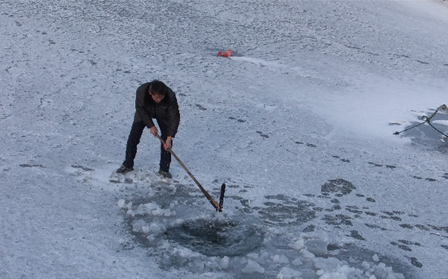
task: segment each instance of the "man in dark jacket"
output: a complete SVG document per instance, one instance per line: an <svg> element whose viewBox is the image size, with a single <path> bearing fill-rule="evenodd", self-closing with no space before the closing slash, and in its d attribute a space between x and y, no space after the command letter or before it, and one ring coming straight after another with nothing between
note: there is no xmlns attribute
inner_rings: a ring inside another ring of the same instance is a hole
<svg viewBox="0 0 448 279"><path fill-rule="evenodd" d="M172 178L169 170L171 159L171 154L168 150L172 147L173 139L177 132L180 120L179 108L175 94L169 87L162 82L157 80L153 80L140 86L137 90L136 95L136 110L132 127L127 142L125 159L122 165L117 171L117 173L126 173L133 170L134 161L137 151L137 146L140 142L141 136L146 126L155 137L159 132L153 121L155 118L161 131L161 136L165 143L161 145L161 153L159 174L165 177Z"/></svg>

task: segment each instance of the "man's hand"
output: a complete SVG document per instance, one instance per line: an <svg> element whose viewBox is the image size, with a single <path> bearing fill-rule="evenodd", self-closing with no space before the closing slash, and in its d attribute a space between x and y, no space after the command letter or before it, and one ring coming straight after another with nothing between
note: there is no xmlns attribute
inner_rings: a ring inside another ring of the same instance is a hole
<svg viewBox="0 0 448 279"><path fill-rule="evenodd" d="M155 125L150 128L150 133L155 136L158 134L158 130L156 126Z"/></svg>
<svg viewBox="0 0 448 279"><path fill-rule="evenodd" d="M168 136L166 140L165 139L164 149L168 151L171 149L172 145L172 137Z"/></svg>

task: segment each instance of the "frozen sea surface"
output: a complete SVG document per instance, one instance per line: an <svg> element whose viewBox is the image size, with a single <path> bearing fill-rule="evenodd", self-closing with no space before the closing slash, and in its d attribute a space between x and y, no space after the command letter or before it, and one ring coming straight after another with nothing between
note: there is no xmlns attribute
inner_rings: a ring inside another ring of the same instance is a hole
<svg viewBox="0 0 448 279"><path fill-rule="evenodd" d="M448 246L447 197L448 168L446 139L427 123L396 136L392 134L422 122L422 115L431 115L437 107L447 103L448 71L448 9L446 1L428 0L402 1L199 1L20 1L0 1L0 142L0 195L2 231L0 235L0 278L280 278L327 279L390 278L446 279ZM163 180L154 173L158 170L159 142L145 131L135 163L136 171L111 181L111 173L120 166L133 117L135 91L139 84L155 79L163 80L177 93L181 114L181 123L173 149L215 199L219 197L220 184L227 183L223 214L217 214L176 161L172 163L173 180ZM439 131L448 133L447 112L442 110L430 121ZM218 50L233 49L234 58L217 57Z"/></svg>

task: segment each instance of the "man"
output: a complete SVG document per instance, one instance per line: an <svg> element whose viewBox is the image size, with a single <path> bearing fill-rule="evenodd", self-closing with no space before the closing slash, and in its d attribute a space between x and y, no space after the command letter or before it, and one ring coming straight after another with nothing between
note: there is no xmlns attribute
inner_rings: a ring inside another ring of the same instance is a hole
<svg viewBox="0 0 448 279"><path fill-rule="evenodd" d="M180 120L179 108L175 94L166 84L158 80L154 80L141 86L137 89L136 96L136 110L130 134L127 142L125 159L122 165L117 171L117 173L125 173L133 171L134 161L137 151L137 145L139 144L144 128L147 127L154 136L158 135L158 130L153 121L155 118L161 131L161 138L166 142L161 144L161 153L159 174L166 178L172 178L169 171L171 159L171 154L169 151L173 144L173 139L177 132Z"/></svg>

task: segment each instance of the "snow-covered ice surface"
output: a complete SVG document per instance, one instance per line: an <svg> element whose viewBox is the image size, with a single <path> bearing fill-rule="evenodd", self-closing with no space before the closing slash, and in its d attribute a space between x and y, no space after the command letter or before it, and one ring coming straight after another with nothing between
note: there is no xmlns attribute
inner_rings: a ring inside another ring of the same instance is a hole
<svg viewBox="0 0 448 279"><path fill-rule="evenodd" d="M353 278L446 278L448 251L447 191L448 185L448 144L428 123L397 136L392 134L422 122L421 115L431 115L436 108L448 102L448 7L446 1L427 0L385 1L264 0L250 1L140 1L43 1L0 1L0 130L0 205L0 248L0 278L301 278L306 279ZM223 214L217 214L179 164L172 162L173 180L162 180L156 175L160 144L145 131L137 156L136 171L109 182L110 174L121 164L134 110L134 94L138 84L160 78L177 92L181 113L181 124L173 149L213 197L218 198L221 183L228 184ZM432 120L433 125L446 134L448 114L441 110ZM235 56L229 59L216 56L218 50L233 49Z"/></svg>

